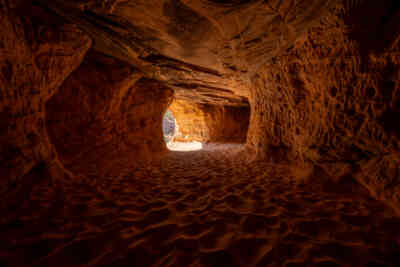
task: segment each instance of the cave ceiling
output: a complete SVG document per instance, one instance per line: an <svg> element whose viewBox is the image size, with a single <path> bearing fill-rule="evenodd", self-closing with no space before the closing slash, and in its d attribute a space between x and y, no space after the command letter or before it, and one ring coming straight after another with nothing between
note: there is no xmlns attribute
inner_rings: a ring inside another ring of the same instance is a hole
<svg viewBox="0 0 400 267"><path fill-rule="evenodd" d="M53 0L34 0L34 3L77 25L91 36L94 42L94 49L105 54L132 64L142 72L143 76L161 81L175 90L175 97L199 103L235 106L248 106L249 90L249 80L259 67L289 49L298 38L323 16L330 6L338 3L334 0L308 0L304 1L262 0L134 0L71 0L67 1Z"/></svg>

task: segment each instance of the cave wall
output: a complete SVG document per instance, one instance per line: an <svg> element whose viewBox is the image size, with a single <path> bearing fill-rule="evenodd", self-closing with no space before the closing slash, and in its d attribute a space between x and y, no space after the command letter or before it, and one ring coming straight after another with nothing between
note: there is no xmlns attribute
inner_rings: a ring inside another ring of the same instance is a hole
<svg viewBox="0 0 400 267"><path fill-rule="evenodd" d="M97 52L90 51L87 55L82 64L65 82L51 100L47 104L47 128L63 163L67 166L72 165L76 161L81 161L96 155L101 147L107 146L112 154L112 152L129 150L136 153L137 159L144 160L166 151L162 133L162 116L172 99L173 94L172 90L151 79L144 78L142 73L130 65Z"/></svg>
<svg viewBox="0 0 400 267"><path fill-rule="evenodd" d="M400 14L398 9L394 10L391 1L378 2L370 1L362 1L353 5L340 6L331 10L329 15L321 21L319 26L311 28L305 36L297 40L293 47L283 55L264 65L252 79L253 85L251 93L252 114L247 145L255 151L258 159L266 159L278 162L298 160L311 163L315 166L320 165L334 173L337 168L348 170L348 179L356 179L368 188L375 197L386 201L398 209L400 205L400 172L399 168L400 136L400 128L396 119L400 114L400 83L399 30Z"/></svg>
<svg viewBox="0 0 400 267"><path fill-rule="evenodd" d="M15 1L0 1L0 23L1 27L0 42L0 169L1 176L0 183L0 193L6 196L23 186L29 187L39 179L47 177L63 177L66 173L58 160L54 147L49 139L45 126L45 103L52 96L67 77L81 62L84 55L91 45L91 40L75 26L63 22L37 8L31 7L20 8Z"/></svg>
<svg viewBox="0 0 400 267"><path fill-rule="evenodd" d="M177 127L177 132L174 137L174 141L188 142L192 141L207 142L236 143L245 143L247 134L250 113L249 112L249 107L244 106L240 107L223 106L200 104L178 99L171 104L170 109L176 119Z"/></svg>

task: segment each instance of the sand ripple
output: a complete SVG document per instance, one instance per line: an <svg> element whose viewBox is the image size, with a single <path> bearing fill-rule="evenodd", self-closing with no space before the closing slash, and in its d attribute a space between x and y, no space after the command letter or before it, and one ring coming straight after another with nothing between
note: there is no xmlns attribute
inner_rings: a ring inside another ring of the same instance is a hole
<svg viewBox="0 0 400 267"><path fill-rule="evenodd" d="M361 189L356 192L342 192L337 188L324 184L300 182L294 180L285 166L256 163L248 164L240 160L241 146L227 146L211 146L200 151L190 152L172 152L162 161L154 162L152 166L133 166L133 156L117 161L102 169L94 164L89 171L89 178L70 184L56 186L44 183L35 187L18 209L9 210L1 221L0 266L194 266L400 266L400 221L391 210L373 199Z"/></svg>

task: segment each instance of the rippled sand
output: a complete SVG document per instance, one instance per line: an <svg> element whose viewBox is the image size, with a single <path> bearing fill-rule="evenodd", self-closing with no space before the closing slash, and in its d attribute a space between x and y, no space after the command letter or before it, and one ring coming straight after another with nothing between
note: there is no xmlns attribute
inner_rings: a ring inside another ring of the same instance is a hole
<svg viewBox="0 0 400 267"><path fill-rule="evenodd" d="M322 177L310 177L311 183L294 179L286 166L257 163L249 164L240 160L241 147L235 145L215 146L206 146L202 151L184 152L170 152L164 160L156 162L151 166L133 166L134 155L124 157L99 164L95 159L82 180L57 185L44 182L34 188L18 208L9 209L1 221L0 266L197 266L400 266L400 219L395 217L391 210L370 197L361 187L351 181L344 184L329 183ZM77 163L72 169L80 169Z"/></svg>

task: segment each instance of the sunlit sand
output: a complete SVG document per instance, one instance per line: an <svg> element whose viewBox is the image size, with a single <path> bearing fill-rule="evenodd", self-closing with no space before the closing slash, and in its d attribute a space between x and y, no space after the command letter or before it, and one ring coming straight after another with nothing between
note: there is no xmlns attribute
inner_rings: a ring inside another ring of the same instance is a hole
<svg viewBox="0 0 400 267"><path fill-rule="evenodd" d="M176 151L195 151L200 150L204 147L203 146L201 142L193 141L195 142L171 142L167 143L167 146L169 150Z"/></svg>

